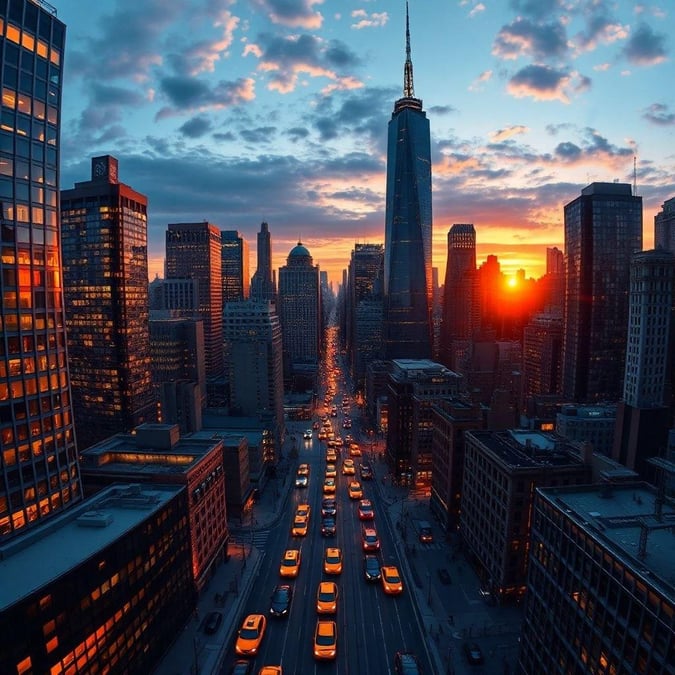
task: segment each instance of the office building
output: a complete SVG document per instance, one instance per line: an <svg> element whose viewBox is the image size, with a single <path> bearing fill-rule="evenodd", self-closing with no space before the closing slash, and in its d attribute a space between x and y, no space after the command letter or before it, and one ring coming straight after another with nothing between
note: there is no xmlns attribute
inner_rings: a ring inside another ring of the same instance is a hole
<svg viewBox="0 0 675 675"><path fill-rule="evenodd" d="M522 386L522 396L521 409L525 409L532 398L542 395L556 394L559 390L561 382L561 361L563 334L563 320L561 312L551 311L535 315L525 327L523 333Z"/></svg>
<svg viewBox="0 0 675 675"><path fill-rule="evenodd" d="M457 397L462 389L462 377L437 363L429 360L396 359L392 360L387 389L388 417L386 458L398 482L429 490L432 479L432 442L433 438L432 411L433 405L443 398Z"/></svg>
<svg viewBox="0 0 675 675"><path fill-rule="evenodd" d="M230 355L229 363L230 407L231 413L238 416L257 417L267 420L270 424L276 447L280 449L285 431L283 400L283 353L281 324L273 302L248 302L230 303L224 307L224 340Z"/></svg>
<svg viewBox="0 0 675 675"><path fill-rule="evenodd" d="M321 351L322 330L321 311L321 297L319 283L319 267L314 265L309 250L299 242L288 254L286 265L279 269L279 282L277 304L277 309L282 328L284 359L284 376L291 388L296 388L293 384L294 379L302 390L309 388L307 384L313 382L317 372Z"/></svg>
<svg viewBox="0 0 675 675"><path fill-rule="evenodd" d="M59 217L59 148L65 31L53 8L25 0L0 4L0 33L3 37L2 65L3 69L2 120L0 131L0 177L2 269L0 388L0 542L30 528L81 498L81 491L67 360L66 323L63 296Z"/></svg>
<svg viewBox="0 0 675 675"><path fill-rule="evenodd" d="M455 343L459 342L461 351L466 351L466 344L471 339L479 324L479 309L477 293L476 256L476 234L473 224L453 224L447 234L447 258L444 289L440 347L440 359L449 369L456 369L458 364L455 355Z"/></svg>
<svg viewBox="0 0 675 675"><path fill-rule="evenodd" d="M636 254L631 264L629 317L623 397L617 408L617 420L612 457L629 468L635 470L645 479L653 479L647 473L647 458L657 456L664 457L667 444L668 432L672 425L672 384L670 378L675 349L675 341L671 333L674 302L675 254L662 248Z"/></svg>
<svg viewBox="0 0 675 675"><path fill-rule="evenodd" d="M260 231L257 235L257 268L252 278L250 291L252 300L266 302L275 301L276 297L276 285L272 268L271 245L271 238L267 221L261 223Z"/></svg>
<svg viewBox="0 0 675 675"><path fill-rule="evenodd" d="M249 255L249 249L247 241L235 230L223 230L221 234L221 258L222 292L223 304L230 302L236 302L248 299L250 290Z"/></svg>
<svg viewBox="0 0 675 675"><path fill-rule="evenodd" d="M166 234L166 245L165 276L167 280L176 279L196 281L197 303L196 315L204 321L205 369L207 380L213 383L223 376L224 367L222 337L222 313L223 307L221 269L221 232L216 226L207 222L169 224ZM180 287L187 289L196 288L184 280ZM209 387L209 398L212 391Z"/></svg>
<svg viewBox="0 0 675 675"><path fill-rule="evenodd" d="M630 262L634 253L642 250L642 197L633 195L630 184L612 183L593 183L582 190L582 194L564 207L566 279L562 373L562 394L574 403L616 402L622 397L628 319Z"/></svg>
<svg viewBox="0 0 675 675"><path fill-rule="evenodd" d="M431 359L433 346L432 317L432 207L430 139L429 122L423 109L421 100L414 93L408 17L406 8L406 59L404 69L403 97L395 102L393 114L388 126L384 270L384 358L389 359Z"/></svg>
<svg viewBox="0 0 675 675"><path fill-rule="evenodd" d="M190 540L192 577L195 589L200 592L209 580L215 566L225 558L229 536L226 511L223 443L216 439L197 439L190 436L182 437L176 424L144 424L136 428L133 433L117 434L84 451L80 458L82 477L88 495L118 483L130 483L142 485L146 490L151 485L184 485L189 497L186 507Z"/></svg>
<svg viewBox="0 0 675 675"><path fill-rule="evenodd" d="M384 248L382 244L356 243L352 252L347 273L347 283L343 287L345 291L344 303L345 307L345 341L351 374L357 389L364 390L366 368L368 363L381 357L382 347L382 322L383 318L382 287Z"/></svg>
<svg viewBox="0 0 675 675"><path fill-rule="evenodd" d="M91 498L72 506L64 515L38 527L28 534L30 546L6 544L0 550L0 613L4 619L0 635L0 673L151 673L159 663L166 649L184 628L194 608L196 599L191 567L190 531L187 525L188 495L184 485L119 485L108 488Z"/></svg>
<svg viewBox="0 0 675 675"><path fill-rule="evenodd" d="M609 477L602 485L577 487L562 486L537 489L533 508L529 570L519 660L519 673L595 673L666 674L672 672L675 646L675 596L673 580L673 524L675 517L673 501L645 483L613 483Z"/></svg>
<svg viewBox="0 0 675 675"><path fill-rule="evenodd" d="M669 251L675 254L675 198L671 198L663 203L661 211L655 215L654 222L654 245L657 250L660 247Z"/></svg>
<svg viewBox="0 0 675 675"><path fill-rule="evenodd" d="M571 404L564 404L556 414L555 430L558 434L571 442L590 443L594 451L607 456L611 456L614 440L617 408L616 404L579 406Z"/></svg>
<svg viewBox="0 0 675 675"><path fill-rule="evenodd" d="M78 446L80 451L105 438L157 419L157 397L152 384L150 366L147 235L147 198L119 180L117 159L109 155L91 158L91 180L76 183L75 188L61 191L61 220L64 291L67 320L69 363Z"/></svg>
<svg viewBox="0 0 675 675"><path fill-rule="evenodd" d="M476 568L484 589L497 599L520 599L524 595L526 585L532 503L535 488L554 485L588 484L591 473L590 464L584 463L575 446L552 434L517 430L495 432L470 429L465 435L465 458L461 499L460 528L462 539Z"/></svg>

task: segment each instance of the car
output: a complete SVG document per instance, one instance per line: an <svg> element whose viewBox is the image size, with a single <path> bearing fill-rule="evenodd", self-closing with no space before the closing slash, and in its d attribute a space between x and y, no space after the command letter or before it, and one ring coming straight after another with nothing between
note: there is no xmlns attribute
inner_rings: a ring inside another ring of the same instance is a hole
<svg viewBox="0 0 675 675"><path fill-rule="evenodd" d="M327 462L336 462L337 460L337 455L336 450L332 448L328 450L326 454L326 458Z"/></svg>
<svg viewBox="0 0 675 675"><path fill-rule="evenodd" d="M381 577L381 567L379 559L376 555L369 554L364 556L364 573L367 581L378 581Z"/></svg>
<svg viewBox="0 0 675 675"><path fill-rule="evenodd" d="M483 656L482 651L479 645L475 642L466 642L463 644L463 648L467 661L471 664L479 664L483 663Z"/></svg>
<svg viewBox="0 0 675 675"><path fill-rule="evenodd" d="M419 541L423 543L433 543L433 531L431 525L426 521L420 521L418 524L418 533Z"/></svg>
<svg viewBox="0 0 675 675"><path fill-rule="evenodd" d="M292 536L296 537L301 536L306 536L308 531L308 518L305 516L301 516L297 515L294 519L291 531Z"/></svg>
<svg viewBox="0 0 675 675"><path fill-rule="evenodd" d="M332 581L321 581L317 591L316 608L317 614L335 614L337 611L338 589L337 584Z"/></svg>
<svg viewBox="0 0 675 675"><path fill-rule="evenodd" d="M337 511L337 503L334 497L325 497L322 499L321 512L322 517L329 516L335 516Z"/></svg>
<svg viewBox="0 0 675 675"><path fill-rule="evenodd" d="M303 434L303 438L306 439L311 439L313 434L312 433L312 429L306 429Z"/></svg>
<svg viewBox="0 0 675 675"><path fill-rule="evenodd" d="M341 548L330 547L325 550L323 565L323 569L324 573L332 575L337 575L341 574L343 566Z"/></svg>
<svg viewBox="0 0 675 675"><path fill-rule="evenodd" d="M334 463L330 463L326 464L325 477L336 477L337 475L337 471L336 467Z"/></svg>
<svg viewBox="0 0 675 675"><path fill-rule="evenodd" d="M422 671L417 658L415 654L410 652L403 652L399 651L395 653L394 660L394 668L396 675L421 675Z"/></svg>
<svg viewBox="0 0 675 675"><path fill-rule="evenodd" d="M321 527L321 534L324 536L336 536L336 521L335 517L331 516L327 516L322 518Z"/></svg>
<svg viewBox="0 0 675 675"><path fill-rule="evenodd" d="M230 671L230 675L249 675L252 671L253 666L253 662L249 660L237 659L233 665Z"/></svg>
<svg viewBox="0 0 675 675"><path fill-rule="evenodd" d="M342 470L342 475L355 475L355 470L354 459L348 458L343 461Z"/></svg>
<svg viewBox="0 0 675 675"><path fill-rule="evenodd" d="M379 539L377 533L375 529L371 527L364 527L362 531L362 547L364 551L378 551L380 547Z"/></svg>
<svg viewBox="0 0 675 675"><path fill-rule="evenodd" d="M342 425L344 429L348 429L352 428L352 421L349 419L344 419Z"/></svg>
<svg viewBox="0 0 675 675"><path fill-rule="evenodd" d="M334 494L336 491L336 483L335 478L326 478L324 481L323 490L324 494Z"/></svg>
<svg viewBox="0 0 675 675"><path fill-rule="evenodd" d="M349 498L353 500L361 499L363 497L363 493L362 488L360 482L356 481L352 481L349 483L348 490Z"/></svg>
<svg viewBox="0 0 675 675"><path fill-rule="evenodd" d="M320 423L317 421L315 421L312 426L313 430L319 430L320 428Z"/></svg>
<svg viewBox="0 0 675 675"><path fill-rule="evenodd" d="M336 658L337 650L337 629L336 622L331 620L318 620L316 625L314 637L314 658L320 660L332 660Z"/></svg>
<svg viewBox="0 0 675 675"><path fill-rule="evenodd" d="M266 617L261 614L251 614L246 617L238 632L235 647L236 654L242 656L255 656L259 650L266 627Z"/></svg>
<svg viewBox="0 0 675 675"><path fill-rule="evenodd" d="M309 504L303 503L299 503L296 508L296 517L300 516L309 518L311 512L311 508Z"/></svg>
<svg viewBox="0 0 675 675"><path fill-rule="evenodd" d="M361 464L359 467L360 476L362 480L372 480L373 476L373 472L371 467L367 464Z"/></svg>
<svg viewBox="0 0 675 675"><path fill-rule="evenodd" d="M298 466L297 473L297 475L302 475L309 476L310 471L310 467L307 463L303 463Z"/></svg>
<svg viewBox="0 0 675 675"><path fill-rule="evenodd" d="M281 577L289 577L294 578L298 575L301 562L301 553L299 549L290 549L285 551L284 555L282 558L279 571Z"/></svg>
<svg viewBox="0 0 675 675"><path fill-rule="evenodd" d="M297 475L295 479L295 487L298 488L307 487L308 485L308 476L304 475Z"/></svg>
<svg viewBox="0 0 675 675"><path fill-rule="evenodd" d="M323 429L319 431L318 435L318 439L321 440L326 440L327 436L327 434Z"/></svg>
<svg viewBox="0 0 675 675"><path fill-rule="evenodd" d="M293 594L292 586L288 584L278 584L273 591L270 602L270 615L277 617L283 617L287 616L289 612Z"/></svg>
<svg viewBox="0 0 675 675"><path fill-rule="evenodd" d="M361 499L359 503L358 510L358 515L359 519L363 521L370 520L374 519L374 511L372 503L369 499Z"/></svg>
<svg viewBox="0 0 675 675"><path fill-rule="evenodd" d="M212 634L216 633L222 622L223 616L221 612L215 611L211 611L207 616L204 622L204 632L208 634Z"/></svg>
<svg viewBox="0 0 675 675"><path fill-rule="evenodd" d="M352 443L350 446L350 456L353 457L361 457L362 455L362 451L360 447L356 444Z"/></svg>
<svg viewBox="0 0 675 675"><path fill-rule="evenodd" d="M403 585L401 577L397 567L392 565L383 565L381 569L381 575L382 583L385 593L392 595L397 595L403 593Z"/></svg>
<svg viewBox="0 0 675 675"><path fill-rule="evenodd" d="M283 675L283 669L281 665L265 665L258 671L258 675Z"/></svg>

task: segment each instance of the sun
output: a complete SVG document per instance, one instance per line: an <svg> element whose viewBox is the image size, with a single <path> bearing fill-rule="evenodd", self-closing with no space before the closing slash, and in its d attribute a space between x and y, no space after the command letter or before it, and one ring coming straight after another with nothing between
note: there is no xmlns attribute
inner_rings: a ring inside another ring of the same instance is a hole
<svg viewBox="0 0 675 675"><path fill-rule="evenodd" d="M516 288L518 284L518 279L514 276L509 278L506 283L508 287L512 289Z"/></svg>

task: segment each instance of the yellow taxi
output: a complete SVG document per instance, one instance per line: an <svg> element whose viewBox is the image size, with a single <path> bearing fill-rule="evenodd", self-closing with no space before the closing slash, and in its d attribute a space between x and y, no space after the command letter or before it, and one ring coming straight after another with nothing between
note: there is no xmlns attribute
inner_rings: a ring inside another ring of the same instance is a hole
<svg viewBox="0 0 675 675"><path fill-rule="evenodd" d="M321 581L317 590L316 607L317 614L335 614L337 610L338 590L337 583L330 581Z"/></svg>
<svg viewBox="0 0 675 675"><path fill-rule="evenodd" d="M283 675L283 671L282 666L276 666L268 665L263 667L258 671L258 675Z"/></svg>
<svg viewBox="0 0 675 675"><path fill-rule="evenodd" d="M381 577L383 586L385 593L393 595L401 594L403 591L403 584L397 567L392 565L386 566L387 565L381 567Z"/></svg>
<svg viewBox="0 0 675 675"><path fill-rule="evenodd" d="M247 656L256 655L260 646L266 627L266 617L261 614L253 614L247 616L238 632L237 639L235 645L235 650L238 655Z"/></svg>
<svg viewBox="0 0 675 675"><path fill-rule="evenodd" d="M337 650L337 627L335 621L325 620L318 620L316 626L314 638L314 655L315 659L326 660L331 660L336 658Z"/></svg>
<svg viewBox="0 0 675 675"><path fill-rule="evenodd" d="M294 519L291 531L292 536L306 536L308 531L308 518L305 516L300 516L296 515Z"/></svg>
<svg viewBox="0 0 675 675"><path fill-rule="evenodd" d="M337 476L337 472L336 467L334 463L328 463L326 467L325 473L325 477L327 478L329 477L333 477L333 478Z"/></svg>
<svg viewBox="0 0 675 675"><path fill-rule="evenodd" d="M342 470L342 475L354 475L356 470L355 468L354 459L348 458L343 461Z"/></svg>
<svg viewBox="0 0 675 675"><path fill-rule="evenodd" d="M307 463L303 463L301 464L300 464L297 471L297 475L303 475L308 476L310 471L310 467Z"/></svg>
<svg viewBox="0 0 675 675"><path fill-rule="evenodd" d="M336 491L336 483L335 478L328 477L324 479L323 492L325 494L334 494Z"/></svg>
<svg viewBox="0 0 675 675"><path fill-rule="evenodd" d="M337 459L337 454L334 448L329 448L326 454L326 458L328 462L335 462Z"/></svg>
<svg viewBox="0 0 675 675"><path fill-rule="evenodd" d="M328 574L337 575L341 574L342 570L342 556L340 548L327 548L325 551L323 566L324 573Z"/></svg>
<svg viewBox="0 0 675 675"><path fill-rule="evenodd" d="M360 500L363 496L361 484L357 481L352 481L349 483L348 490L349 498L353 500Z"/></svg>
<svg viewBox="0 0 675 675"><path fill-rule="evenodd" d="M310 505L305 503L300 503L296 508L296 517L305 517L309 518L311 510Z"/></svg>
<svg viewBox="0 0 675 675"><path fill-rule="evenodd" d="M281 577L297 577L301 561L301 553L299 549L290 549L285 551L284 555L281 561L279 572Z"/></svg>

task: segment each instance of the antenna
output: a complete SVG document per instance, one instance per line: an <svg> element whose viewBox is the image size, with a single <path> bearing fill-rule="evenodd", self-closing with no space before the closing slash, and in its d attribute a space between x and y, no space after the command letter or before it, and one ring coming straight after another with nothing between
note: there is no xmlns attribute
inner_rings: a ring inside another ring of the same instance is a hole
<svg viewBox="0 0 675 675"><path fill-rule="evenodd" d="M406 0L406 59L404 69L404 98L414 98L413 73L413 69L411 56L409 22L408 3Z"/></svg>
<svg viewBox="0 0 675 675"><path fill-rule="evenodd" d="M635 155L634 154L633 161L633 196L637 196L637 172L636 163L637 159Z"/></svg>

